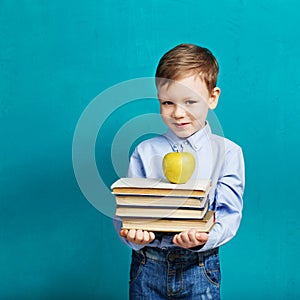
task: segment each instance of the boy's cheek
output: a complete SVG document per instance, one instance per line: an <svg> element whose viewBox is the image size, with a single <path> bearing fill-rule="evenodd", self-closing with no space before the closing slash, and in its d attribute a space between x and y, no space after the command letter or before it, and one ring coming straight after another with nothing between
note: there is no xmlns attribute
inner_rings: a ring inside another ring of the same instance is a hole
<svg viewBox="0 0 300 300"><path fill-rule="evenodd" d="M160 114L163 115L167 115L167 109L164 107L160 106Z"/></svg>
<svg viewBox="0 0 300 300"><path fill-rule="evenodd" d="M164 122L168 122L170 119L170 117L169 117L164 113L161 112L161 116Z"/></svg>

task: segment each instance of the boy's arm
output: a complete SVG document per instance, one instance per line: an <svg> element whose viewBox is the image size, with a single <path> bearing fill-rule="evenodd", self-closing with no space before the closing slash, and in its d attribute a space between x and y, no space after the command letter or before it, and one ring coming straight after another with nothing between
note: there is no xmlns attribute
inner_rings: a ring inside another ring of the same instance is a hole
<svg viewBox="0 0 300 300"><path fill-rule="evenodd" d="M228 153L225 164L224 170L217 183L215 195L215 216L216 222L209 235L208 240L200 250L203 251L218 247L232 239L235 235L239 227L242 215L243 201L243 195L245 182L244 173L244 161L241 148L237 147L234 151L232 150Z"/></svg>

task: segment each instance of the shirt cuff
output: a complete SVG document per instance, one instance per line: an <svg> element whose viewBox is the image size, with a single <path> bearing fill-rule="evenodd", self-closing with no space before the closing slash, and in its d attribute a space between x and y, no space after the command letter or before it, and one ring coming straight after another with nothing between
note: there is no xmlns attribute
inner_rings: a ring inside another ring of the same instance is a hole
<svg viewBox="0 0 300 300"><path fill-rule="evenodd" d="M202 247L203 249L206 244L204 244L202 245L190 248L188 249L191 250L193 252L200 252L201 249L202 251Z"/></svg>

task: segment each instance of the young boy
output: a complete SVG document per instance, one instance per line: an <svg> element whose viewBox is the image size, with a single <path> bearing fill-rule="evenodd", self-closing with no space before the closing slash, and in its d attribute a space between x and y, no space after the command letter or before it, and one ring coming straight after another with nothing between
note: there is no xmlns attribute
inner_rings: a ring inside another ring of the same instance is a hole
<svg viewBox="0 0 300 300"><path fill-rule="evenodd" d="M174 151L190 151L196 159L196 169L192 178L210 178L212 182L212 188L209 194L210 208L214 210L216 223L210 233L199 233L196 228L176 234L164 234L132 229L119 231L121 238L133 249L130 276L130 299L211 299L216 300L220 298L220 271L218 251L219 246L229 241L237 232L241 219L243 202L242 198L244 187L244 164L242 152L239 146L225 138L212 134L210 127L206 119L209 109L214 109L217 105L221 90L216 86L218 74L218 64L215 58L209 50L192 44L181 44L170 50L161 59L156 70L156 83L160 105L160 112L163 120L169 129L167 133L145 141L138 145L131 157L129 166L128 177L164 178L162 167L162 160L165 154ZM117 230L122 228L119 222Z"/></svg>

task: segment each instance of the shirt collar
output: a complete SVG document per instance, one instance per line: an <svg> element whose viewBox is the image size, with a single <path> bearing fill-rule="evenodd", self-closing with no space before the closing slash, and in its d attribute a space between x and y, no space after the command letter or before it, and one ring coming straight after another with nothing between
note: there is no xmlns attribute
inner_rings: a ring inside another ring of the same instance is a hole
<svg viewBox="0 0 300 300"><path fill-rule="evenodd" d="M180 151L180 145L184 143L188 142L192 148L196 151L199 151L204 143L208 140L210 139L211 134L211 130L210 126L208 122L206 122L206 124L204 128L198 131L191 136L187 138L181 138L176 135L173 131L169 130L168 129L167 133L163 135L168 139L172 147L173 151Z"/></svg>

